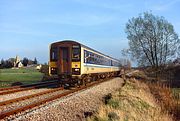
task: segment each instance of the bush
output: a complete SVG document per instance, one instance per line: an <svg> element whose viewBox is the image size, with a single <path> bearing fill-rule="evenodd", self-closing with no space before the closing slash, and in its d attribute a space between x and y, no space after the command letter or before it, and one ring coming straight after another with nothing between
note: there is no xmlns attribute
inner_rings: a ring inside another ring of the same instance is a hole
<svg viewBox="0 0 180 121"><path fill-rule="evenodd" d="M41 70L40 68L40 72L46 74L44 75L49 75L49 66L47 65L42 65Z"/></svg>
<svg viewBox="0 0 180 121"><path fill-rule="evenodd" d="M107 104L116 109L119 107L119 101L111 99L107 102Z"/></svg>
<svg viewBox="0 0 180 121"><path fill-rule="evenodd" d="M109 112L108 116L109 120L110 121L119 120L121 118L114 112Z"/></svg>
<svg viewBox="0 0 180 121"><path fill-rule="evenodd" d="M112 94L110 93L108 94L107 95L103 97L103 101L106 105L111 98L112 98Z"/></svg>

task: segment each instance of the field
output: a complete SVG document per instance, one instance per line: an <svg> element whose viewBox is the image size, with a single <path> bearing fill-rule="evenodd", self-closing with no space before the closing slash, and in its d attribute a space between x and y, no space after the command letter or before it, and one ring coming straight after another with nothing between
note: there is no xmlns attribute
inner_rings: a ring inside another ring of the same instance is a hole
<svg viewBox="0 0 180 121"><path fill-rule="evenodd" d="M16 82L20 82L24 84L27 84L34 83L41 80L43 76L43 74L39 72L39 71L32 67L28 68L24 68L16 69L0 69L0 87L7 87L11 85L12 83Z"/></svg>

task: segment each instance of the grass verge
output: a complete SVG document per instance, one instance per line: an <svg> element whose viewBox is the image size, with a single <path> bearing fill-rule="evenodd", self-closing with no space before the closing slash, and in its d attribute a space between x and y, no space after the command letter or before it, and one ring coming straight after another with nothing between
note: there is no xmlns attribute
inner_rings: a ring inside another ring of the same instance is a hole
<svg viewBox="0 0 180 121"><path fill-rule="evenodd" d="M129 80L127 80L125 85L118 91L117 92L112 94L111 98L106 98L109 100L106 100L106 104L102 105L96 113L96 114L92 116L87 118L87 121L171 121L174 119L173 118L169 113L164 111L161 107L152 93L148 85L142 82L137 81L133 79Z"/></svg>

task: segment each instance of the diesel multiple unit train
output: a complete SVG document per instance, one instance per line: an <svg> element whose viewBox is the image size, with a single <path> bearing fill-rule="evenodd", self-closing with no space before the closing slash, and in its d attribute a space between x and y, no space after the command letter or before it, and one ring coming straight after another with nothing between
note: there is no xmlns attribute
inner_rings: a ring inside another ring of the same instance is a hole
<svg viewBox="0 0 180 121"><path fill-rule="evenodd" d="M94 81L100 78L105 78L114 76L119 74L121 65L119 60L113 58L88 47L75 41L65 40L67 41L61 41L53 43L50 46L50 53L49 70L49 74L53 76L54 75L58 76L61 83L64 84L76 84L80 85L85 84L91 81Z"/></svg>

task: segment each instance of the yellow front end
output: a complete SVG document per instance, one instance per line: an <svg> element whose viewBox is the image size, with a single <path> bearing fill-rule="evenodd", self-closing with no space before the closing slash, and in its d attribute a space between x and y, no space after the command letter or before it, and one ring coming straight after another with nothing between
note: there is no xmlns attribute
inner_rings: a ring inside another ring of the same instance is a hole
<svg viewBox="0 0 180 121"><path fill-rule="evenodd" d="M77 76L81 74L81 62L72 62L72 76Z"/></svg>
<svg viewBox="0 0 180 121"><path fill-rule="evenodd" d="M49 75L57 75L58 74L57 71L57 62L55 62L51 61L50 63L49 61Z"/></svg>

